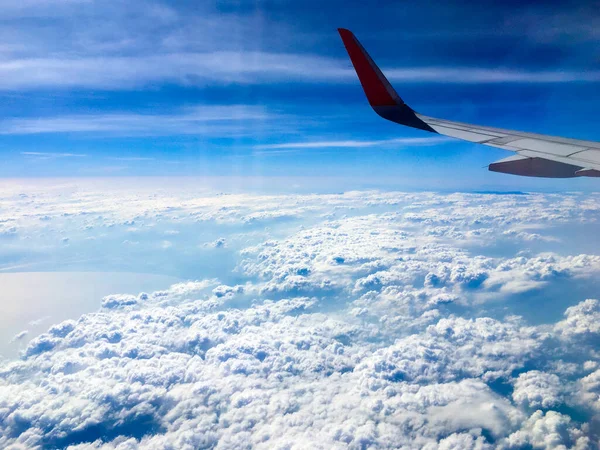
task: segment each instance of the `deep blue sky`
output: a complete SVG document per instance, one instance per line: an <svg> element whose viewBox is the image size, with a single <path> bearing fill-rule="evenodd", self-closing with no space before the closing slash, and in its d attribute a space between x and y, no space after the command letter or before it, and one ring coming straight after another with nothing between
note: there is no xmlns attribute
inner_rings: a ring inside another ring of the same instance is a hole
<svg viewBox="0 0 600 450"><path fill-rule="evenodd" d="M356 180L356 187L375 185L387 179L400 187L480 189L499 187L525 189L596 189L597 180L534 180L489 173L483 167L507 153L465 143L410 140L432 136L383 121L369 109L336 31L337 26L351 28L390 78L399 94L417 111L450 119L550 134L600 140L596 117L600 96L600 14L592 2L536 2L530 5L519 2L437 2L259 1L181 2L94 0L27 0L19 2L0 1L0 177L124 176L135 175L320 176Z"/></svg>

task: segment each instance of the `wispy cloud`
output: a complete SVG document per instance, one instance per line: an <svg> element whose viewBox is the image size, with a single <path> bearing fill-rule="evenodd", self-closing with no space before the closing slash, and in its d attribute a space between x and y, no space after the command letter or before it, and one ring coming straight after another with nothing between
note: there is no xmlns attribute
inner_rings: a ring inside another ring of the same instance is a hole
<svg viewBox="0 0 600 450"><path fill-rule="evenodd" d="M356 77L346 60L307 55L284 53L252 52L214 52L210 53L184 53L129 57L51 58L16 59L0 62L0 90L18 90L40 88L92 88L117 90L171 83L194 86L237 84L247 85L280 82L355 82ZM503 68L451 67L405 67L383 69L390 80L415 83L448 83L467 84L490 83L549 83L600 82L600 71L527 71Z"/></svg>
<svg viewBox="0 0 600 450"><path fill-rule="evenodd" d="M173 114L156 115L152 114L101 114L71 115L41 118L16 118L0 120L0 134L9 135L20 135L50 133L93 133L97 132L133 135L194 134L217 135L225 135L229 136L251 132L254 125L258 122L276 119L281 117L266 111L264 107L253 105L214 105L189 108ZM33 156L51 156L55 157L84 156L67 153L52 153L24 152L22 154Z"/></svg>
<svg viewBox="0 0 600 450"><path fill-rule="evenodd" d="M66 153L40 152L26 151L21 153L21 155L38 159L45 159L66 158L78 158L85 157L88 155L82 154Z"/></svg>
<svg viewBox="0 0 600 450"><path fill-rule="evenodd" d="M90 175L101 175L105 174L108 175L122 172L128 169L128 166L118 166L100 166L86 167L79 169L82 173Z"/></svg>
<svg viewBox="0 0 600 450"><path fill-rule="evenodd" d="M151 157L112 157L108 158L108 159L120 161L152 161L156 159L152 157Z"/></svg>
<svg viewBox="0 0 600 450"><path fill-rule="evenodd" d="M0 16L4 19L0 48L0 91L47 88L77 89L82 88L116 90L174 84L198 86L221 84L260 84L276 82L357 82L334 29L328 31L324 41L338 45L339 52L326 56L321 45L311 45L319 31L311 32L311 39L305 39L289 20L277 21L265 13L258 28L253 14L242 8L226 13L201 2L191 10L174 2L168 5L150 0L144 0L142 4L107 0L90 9L93 0L0 0ZM598 42L598 20L595 6L582 6L576 9L558 6L553 9L531 7L507 21L502 6L495 7L500 14L475 13L476 21L466 14L470 10L460 2L449 2L425 18L419 17L402 30L403 41L397 43L398 29L386 27L372 31L365 45L390 58L390 45L402 54L403 46L425 47L422 60L411 59L411 67L389 67L385 70L391 79L406 82L449 83L557 83L600 81L600 71L591 65L581 70L558 67L537 71L526 61L507 68L503 59L482 59L479 53L469 60L456 59L456 64L430 66L450 59L439 57L450 47L432 45L430 41L422 42L424 34L449 44L466 36L474 40L482 34L504 40L499 45L506 45L506 36L521 37L519 53L525 55L536 49L539 42L561 44L568 36ZM355 14L368 11L368 6L356 4L352 8ZM407 14L421 12L420 5L412 5ZM273 32L273 39L264 39L263 28ZM453 11L454 21L447 21L447 11ZM435 26L422 26L422 20ZM544 23L531 28L530 23ZM43 27L35 21L43 19Z"/></svg>
<svg viewBox="0 0 600 450"><path fill-rule="evenodd" d="M399 138L380 140L343 140L321 141L295 142L271 144L255 146L254 148L260 150L267 150L271 149L275 150L282 149L312 149L335 148L359 148L385 146L393 145L406 147L413 146L429 146L452 141L451 139L440 137L426 137L424 138Z"/></svg>
<svg viewBox="0 0 600 450"><path fill-rule="evenodd" d="M150 56L74 58L39 58L6 60L0 63L0 90L13 90L44 87L122 89L166 83L200 86L210 84L253 84L278 81L348 78L352 73L346 69L342 61L314 56L260 52L214 52L210 53L185 53L154 55Z"/></svg>
<svg viewBox="0 0 600 450"><path fill-rule="evenodd" d="M500 83L557 83L580 82L600 82L600 71L524 71L501 68L437 67L418 67L414 68L403 68L383 70L391 81L448 83L471 84Z"/></svg>
<svg viewBox="0 0 600 450"><path fill-rule="evenodd" d="M29 334L29 331L28 330L24 330L13 336L13 337L10 341L10 343L21 341Z"/></svg>

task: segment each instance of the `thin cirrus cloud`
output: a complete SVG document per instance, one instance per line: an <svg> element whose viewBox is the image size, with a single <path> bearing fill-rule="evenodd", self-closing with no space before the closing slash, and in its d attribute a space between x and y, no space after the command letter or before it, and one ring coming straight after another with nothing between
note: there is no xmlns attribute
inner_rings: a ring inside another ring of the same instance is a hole
<svg viewBox="0 0 600 450"><path fill-rule="evenodd" d="M259 27L245 8L232 8L229 14L205 4L199 4L191 11L176 2L143 1L144 7L114 0L108 0L91 8L91 0L27 0L20 2L0 0L0 15L4 20L0 50L0 90L8 91L38 89L87 89L120 90L169 84L198 86L220 84L258 84L276 82L355 82L355 77L334 29L327 29L326 45L310 46L314 31L310 39L292 24L296 20L273 21L266 7ZM463 25L461 20L467 8L459 2L449 2L448 8L456 8L458 22L447 21L443 8L423 17L428 26L420 26L418 17L401 32L409 38L411 48L432 45L420 41L427 36L446 41L461 36L485 35L498 37L504 44L507 37L520 36L519 52L528 54L530 41L567 45L575 35L579 40L598 40L594 7L548 9L531 7L519 14L508 8L510 20L502 20L504 8L495 6L497 22L475 11L473 18ZM440 65L434 53L420 61L412 59L409 67L392 67L385 71L392 80L434 83L557 83L600 81L600 72L593 67L588 70L557 66L536 71L527 60L514 62L512 70L501 57L485 65L479 55L471 60ZM367 46L379 54L390 53L384 49L391 44L402 54L402 43L398 46L388 38L377 46L372 33ZM331 44L339 45L334 58L321 53ZM274 33L275 39L264 39L264 30ZM49 17L54 19L41 26L35 21ZM545 24L534 29L527 24L538 22ZM352 9L359 13L365 6L353 5ZM399 65L408 62L400 56L395 60ZM283 4L282 13L292 13ZM390 30L382 29L383 37Z"/></svg>
<svg viewBox="0 0 600 450"><path fill-rule="evenodd" d="M153 161L156 159L152 157L112 157L108 159L120 161Z"/></svg>
<svg viewBox="0 0 600 450"><path fill-rule="evenodd" d="M438 67L420 67L418 68L407 68L393 69L385 71L390 80L418 82L457 83L461 84L510 83L557 83L580 82L600 82L600 71L524 71L501 68L472 68L460 67L456 68Z"/></svg>
<svg viewBox="0 0 600 450"><path fill-rule="evenodd" d="M263 107L254 105L212 105L188 108L173 114L154 114L116 113L73 115L33 118L14 118L0 121L0 134L9 135L25 135L49 133L111 133L131 135L160 135L173 133L184 134L192 134L221 135L225 133L232 135L246 134L253 129L250 125L281 117L275 114L267 112ZM66 153L42 154L36 152L23 152L22 154L33 156L46 156L51 155L55 157L84 156Z"/></svg>
<svg viewBox="0 0 600 450"><path fill-rule="evenodd" d="M258 150L303 149L339 148L358 148L373 147L389 145L414 146L424 146L435 145L447 142L451 142L451 139L440 137L429 137L425 138L400 138L377 140L343 140L321 141L297 142L270 144L257 146L253 147Z"/></svg>
<svg viewBox="0 0 600 450"><path fill-rule="evenodd" d="M217 52L206 53L179 53L145 56L108 56L75 58L31 58L6 60L0 63L0 91L25 90L43 88L59 88L63 89L94 88L109 90L120 90L171 83L187 86L198 86L230 84L250 85L277 82L355 82L355 76L345 60L317 56L288 53L253 52ZM503 68L447 67L405 67L383 70L391 80L418 83L441 83L474 84L497 83L543 83L600 82L600 71L559 70L553 71L526 71Z"/></svg>
<svg viewBox="0 0 600 450"><path fill-rule="evenodd" d="M184 85L225 84L233 83L252 84L277 80L342 78L349 73L337 61L319 57L261 52L213 52L211 53L182 53L145 56L119 57L92 57L75 59L47 58L19 59L0 63L0 89L13 90L50 87L69 88L82 88L125 89L157 83L176 83Z"/></svg>
<svg viewBox="0 0 600 450"><path fill-rule="evenodd" d="M42 152L26 151L21 153L21 155L38 159L45 159L66 158L77 158L86 157L86 154L67 153L47 152Z"/></svg>

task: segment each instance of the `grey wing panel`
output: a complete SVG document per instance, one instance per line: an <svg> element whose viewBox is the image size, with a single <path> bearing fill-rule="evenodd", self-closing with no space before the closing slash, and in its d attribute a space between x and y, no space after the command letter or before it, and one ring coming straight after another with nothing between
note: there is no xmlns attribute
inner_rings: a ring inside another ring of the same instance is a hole
<svg viewBox="0 0 600 450"><path fill-rule="evenodd" d="M573 139L557 137L475 125L458 122L448 121L417 114L420 119L431 127L435 132L455 138L511 151L530 158L542 158L582 168L588 168L600 170L600 142Z"/></svg>
<svg viewBox="0 0 600 450"><path fill-rule="evenodd" d="M592 148L600 150L600 142L574 139L525 132L491 127L477 125L429 117L418 113L415 115L425 122L443 127L474 131L478 133L501 136L511 136L517 139L525 139L540 140L558 144L573 145Z"/></svg>

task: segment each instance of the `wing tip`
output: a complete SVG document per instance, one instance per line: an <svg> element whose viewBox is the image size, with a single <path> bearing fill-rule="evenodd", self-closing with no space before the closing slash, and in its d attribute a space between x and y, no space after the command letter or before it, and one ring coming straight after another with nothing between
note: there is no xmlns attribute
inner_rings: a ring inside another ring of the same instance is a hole
<svg viewBox="0 0 600 450"><path fill-rule="evenodd" d="M352 32L345 28L337 28L361 84L369 102L372 107L401 105L404 103L390 84L384 75Z"/></svg>

